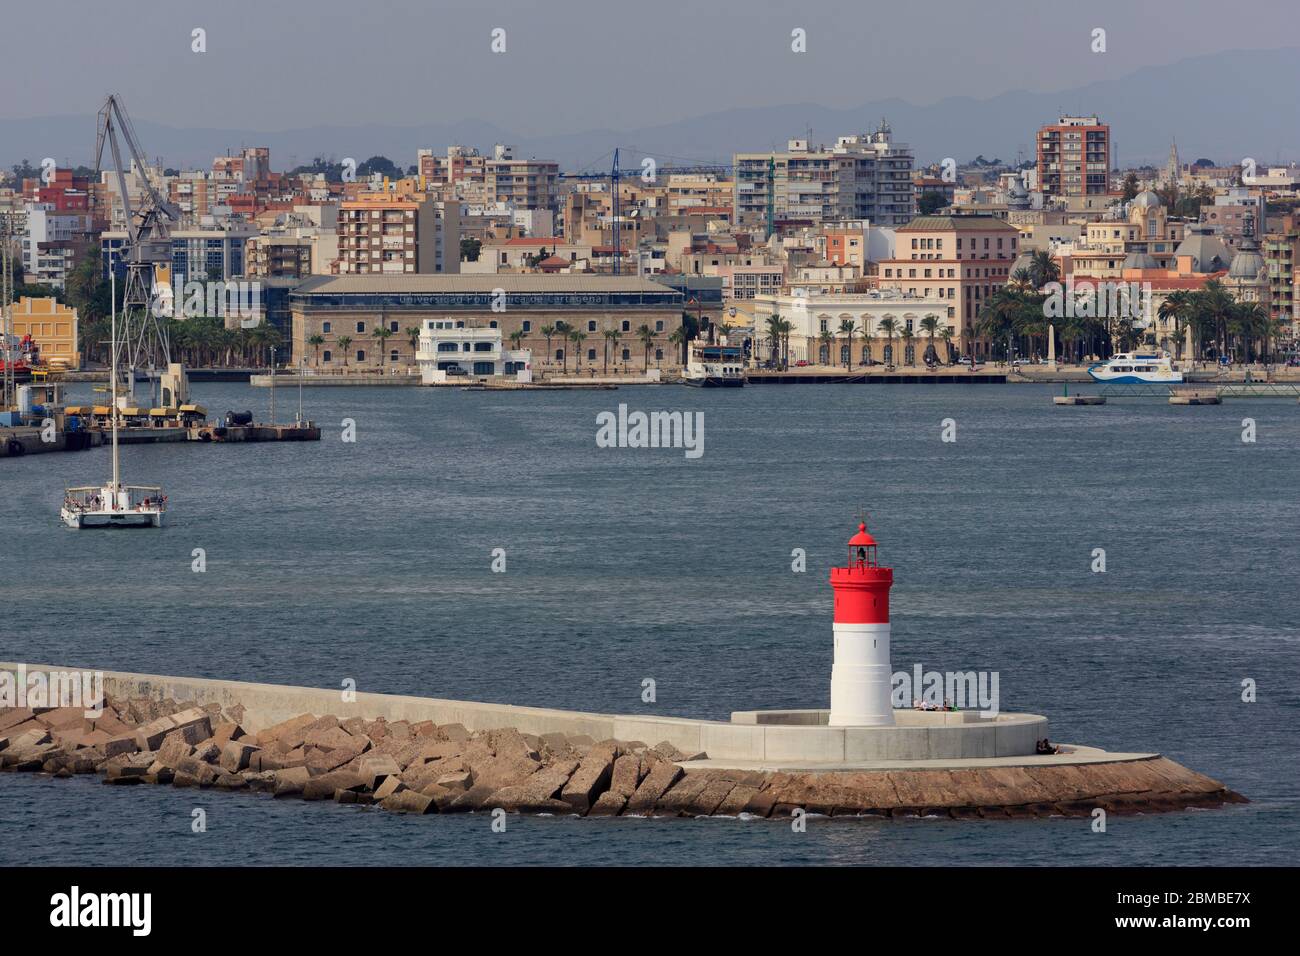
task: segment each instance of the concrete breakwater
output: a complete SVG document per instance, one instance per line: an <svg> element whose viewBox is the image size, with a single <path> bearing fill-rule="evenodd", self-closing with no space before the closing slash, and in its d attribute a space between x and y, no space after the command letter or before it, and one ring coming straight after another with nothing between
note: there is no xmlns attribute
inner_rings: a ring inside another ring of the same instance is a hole
<svg viewBox="0 0 1300 956"><path fill-rule="evenodd" d="M114 696L114 679L104 678L108 707L93 717L80 707L7 707L0 710L0 767L54 774L99 773L111 784L147 783L250 791L359 804L378 804L388 810L423 813L487 810L604 815L789 815L797 809L834 815L946 815L958 818L1089 814L1098 806L1114 812L1170 810L1245 801L1224 785L1155 754L1111 754L1083 747L1058 755L855 762L796 759L772 762L682 749L669 740L599 737L581 730L590 715L554 713L565 729L520 730L464 702L471 724L384 716L311 711L285 716L229 698L176 700L154 682L150 696ZM307 691L341 700L338 692L245 684L275 692ZM818 711L793 712L812 722ZM139 689L140 681L116 684Z"/></svg>

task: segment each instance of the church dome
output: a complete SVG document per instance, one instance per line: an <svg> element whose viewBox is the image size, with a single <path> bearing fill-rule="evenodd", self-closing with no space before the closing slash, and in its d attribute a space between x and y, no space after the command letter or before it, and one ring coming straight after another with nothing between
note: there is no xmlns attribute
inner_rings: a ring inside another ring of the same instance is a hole
<svg viewBox="0 0 1300 956"><path fill-rule="evenodd" d="M1265 264L1262 256L1253 249L1241 249L1233 258L1228 273L1228 278L1232 280L1251 282L1258 281L1265 269Z"/></svg>
<svg viewBox="0 0 1300 956"><path fill-rule="evenodd" d="M1150 190L1144 190L1136 195L1132 201L1133 208L1159 207L1163 205L1158 196Z"/></svg>

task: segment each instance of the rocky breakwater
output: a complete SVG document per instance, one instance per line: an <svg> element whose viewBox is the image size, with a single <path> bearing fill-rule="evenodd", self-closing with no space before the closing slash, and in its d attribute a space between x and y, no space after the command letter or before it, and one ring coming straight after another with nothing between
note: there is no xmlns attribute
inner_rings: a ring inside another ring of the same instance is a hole
<svg viewBox="0 0 1300 956"><path fill-rule="evenodd" d="M549 734L537 736L507 728L469 732L460 724L443 725L304 714L249 734L243 729L243 707L189 706L169 700L110 700L102 714L91 718L75 708L0 711L0 769L46 773L61 778L96 772L109 785L150 784L260 792L282 797L377 805L389 811L423 814L488 810L597 816L637 815L676 816L723 815L786 816L798 809L830 815L993 817L1090 814L1096 806L1118 813L1216 806L1246 800L1222 784L1161 757L1113 762L911 770L831 771L796 773L691 766L708 755L679 753L672 745Z"/></svg>

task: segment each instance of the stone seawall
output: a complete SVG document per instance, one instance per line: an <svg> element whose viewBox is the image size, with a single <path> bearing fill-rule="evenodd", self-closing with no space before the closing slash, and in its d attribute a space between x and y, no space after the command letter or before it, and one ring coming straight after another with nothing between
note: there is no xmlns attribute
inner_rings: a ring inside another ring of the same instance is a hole
<svg viewBox="0 0 1300 956"><path fill-rule="evenodd" d="M835 816L950 816L956 818L1067 815L1090 815L1097 806L1112 812L1145 812L1216 806L1245 799L1220 783L1159 756L1070 763L1068 756L1032 765L986 761L980 766L857 771L830 770L801 773L708 766L708 753L684 753L667 741L596 739L581 733L530 734L511 727L471 731L462 724L302 713L249 733L242 704L111 697L102 713L88 717L81 707L0 709L0 769L46 773L61 778L94 772L113 785L148 784L249 791L350 804L377 804L390 811L424 814L489 810L601 816L791 815L798 810Z"/></svg>
<svg viewBox="0 0 1300 956"><path fill-rule="evenodd" d="M990 721L972 713L896 711L897 727L830 727L818 718L820 711L799 712L808 716L788 724L785 712L736 712L731 722L645 715L616 715L468 701L361 692L345 702L339 690L283 685L107 671L102 673L105 692L114 697L186 700L202 705L243 706L243 726L252 732L302 713L333 714L342 719L358 717L442 724L460 723L472 731L510 728L537 735L554 732L606 739L666 741L685 753L703 751L718 759L763 762L777 768L820 764L918 760L978 759L1033 755L1037 740L1048 736L1048 719L1034 714L1002 714ZM71 672L73 668L0 663L0 671Z"/></svg>

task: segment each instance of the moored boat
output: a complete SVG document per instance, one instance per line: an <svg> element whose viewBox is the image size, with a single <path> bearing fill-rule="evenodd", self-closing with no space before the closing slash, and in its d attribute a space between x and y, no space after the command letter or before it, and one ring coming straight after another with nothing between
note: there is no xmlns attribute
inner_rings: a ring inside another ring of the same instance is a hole
<svg viewBox="0 0 1300 956"><path fill-rule="evenodd" d="M1174 368L1169 352L1133 352L1116 354L1107 361L1090 366L1087 371L1094 381L1110 384L1175 384L1183 382L1183 373Z"/></svg>

